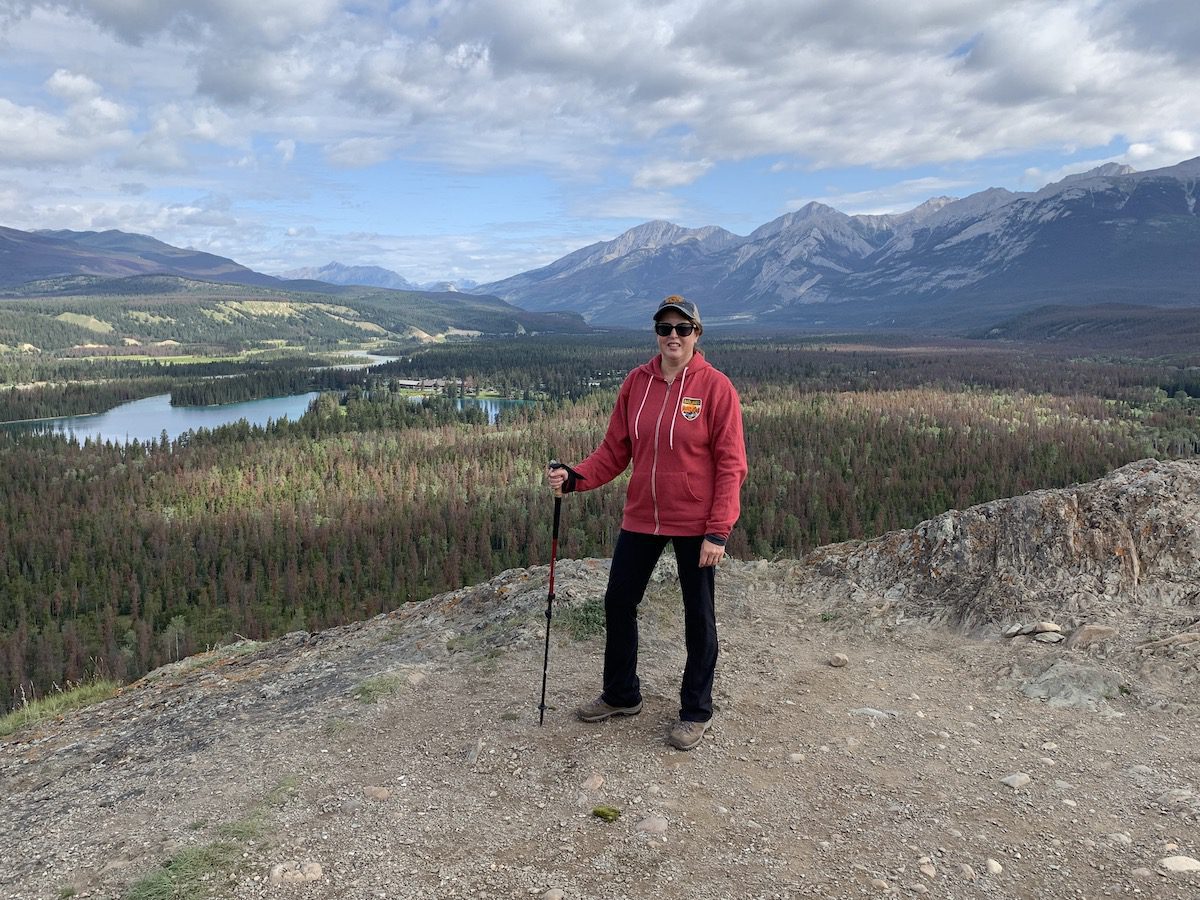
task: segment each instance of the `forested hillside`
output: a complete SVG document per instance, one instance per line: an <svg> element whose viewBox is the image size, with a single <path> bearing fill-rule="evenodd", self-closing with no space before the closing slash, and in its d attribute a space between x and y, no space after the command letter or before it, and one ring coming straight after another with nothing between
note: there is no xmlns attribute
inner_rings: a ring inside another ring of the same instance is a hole
<svg viewBox="0 0 1200 900"><path fill-rule="evenodd" d="M618 383L630 367L650 356L645 339L529 339L429 349L353 376L355 383L321 396L302 420L261 429L237 425L150 445L80 447L61 438L0 436L0 692L7 706L101 672L124 680L215 643L355 620L516 567L547 562L551 503L542 474L547 459L578 460L599 441ZM729 552L738 557L797 556L818 545L910 525L946 510L1035 489L1088 480L1144 456L1186 456L1200 453L1200 384L1194 362L1083 361L973 345L873 348L841 344L711 342L708 357L731 376L743 396L750 470ZM623 498L620 485L566 498L561 553L571 557L609 555ZM414 404L399 382L416 376L447 378L446 394L496 387L508 396L555 397L527 404L491 425L478 410L459 413L447 395Z"/></svg>
<svg viewBox="0 0 1200 900"><path fill-rule="evenodd" d="M107 348L112 352L167 355L174 345L243 349L266 343L325 347L374 341L410 343L458 333L509 335L530 332L584 332L589 330L578 315L567 313L529 313L493 297L366 288L331 288L308 291L212 283L165 276L140 276L115 279L71 278L35 283L0 294L0 350L71 351L94 357Z"/></svg>

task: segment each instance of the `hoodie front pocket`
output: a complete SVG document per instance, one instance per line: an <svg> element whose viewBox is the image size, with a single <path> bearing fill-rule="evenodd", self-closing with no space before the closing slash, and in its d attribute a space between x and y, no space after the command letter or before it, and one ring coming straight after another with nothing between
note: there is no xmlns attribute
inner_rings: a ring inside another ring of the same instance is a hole
<svg viewBox="0 0 1200 900"><path fill-rule="evenodd" d="M687 472L670 472L657 474L656 483L660 516L664 521L669 520L687 521L706 516L711 499L697 490L698 486Z"/></svg>

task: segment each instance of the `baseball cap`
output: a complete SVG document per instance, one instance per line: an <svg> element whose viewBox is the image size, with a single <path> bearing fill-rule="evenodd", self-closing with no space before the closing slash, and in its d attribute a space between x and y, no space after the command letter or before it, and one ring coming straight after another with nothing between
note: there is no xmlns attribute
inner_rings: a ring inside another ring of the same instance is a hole
<svg viewBox="0 0 1200 900"><path fill-rule="evenodd" d="M656 322L660 315L669 309L675 310L696 324L701 325L701 318L696 304L679 295L670 295L662 300L653 317Z"/></svg>

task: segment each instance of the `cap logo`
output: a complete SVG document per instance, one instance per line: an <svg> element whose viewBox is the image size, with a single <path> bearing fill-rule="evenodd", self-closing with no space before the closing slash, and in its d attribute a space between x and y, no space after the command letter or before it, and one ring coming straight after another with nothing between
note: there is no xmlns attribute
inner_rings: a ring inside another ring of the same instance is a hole
<svg viewBox="0 0 1200 900"><path fill-rule="evenodd" d="M682 415L685 420L692 421L699 417L702 407L702 400L698 398L683 397L681 401L680 410Z"/></svg>

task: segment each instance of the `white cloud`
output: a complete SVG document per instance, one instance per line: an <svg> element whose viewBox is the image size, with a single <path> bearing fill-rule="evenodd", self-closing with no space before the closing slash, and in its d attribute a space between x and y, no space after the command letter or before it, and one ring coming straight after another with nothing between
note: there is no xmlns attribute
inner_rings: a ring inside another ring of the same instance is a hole
<svg viewBox="0 0 1200 900"><path fill-rule="evenodd" d="M46 82L47 90L54 95L70 101L80 101L94 98L101 93L99 85L87 76L70 72L64 69L58 69Z"/></svg>
<svg viewBox="0 0 1200 900"><path fill-rule="evenodd" d="M340 141L326 148L326 159L335 166L350 168L365 168L385 161L391 157L394 147L390 139L362 137Z"/></svg>
<svg viewBox="0 0 1200 900"><path fill-rule="evenodd" d="M347 158L347 141L362 141L472 169L526 160L581 173L609 163L616 147L640 144L647 161L633 167L635 187L681 186L696 158L718 162L770 154L789 156L809 166L860 164L883 168L932 161L959 161L1026 147L1058 144L1103 145L1121 135L1149 143L1199 117L1200 71L1161 51L1165 29L1131 29L1128 22L1144 20L1129 1L1039 0L999 5L981 0L927 0L898 5L852 0L833 5L777 0L665 0L652 4L623 0L601 5L574 0L423 0L391 11L384 2L340 3L330 0L87 0L40 3L89 17L134 45L177 41L198 90L252 131L301 114L318 117L334 160Z"/></svg>
<svg viewBox="0 0 1200 900"><path fill-rule="evenodd" d="M424 0L132 0L0 0L0 177L17 184L37 167L88 168L94 184L138 183L200 193L228 180L294 197L313 179L330 179L398 158L468 173L536 168L585 196L561 199L558 207L574 213L624 218L676 218L686 210L672 190L718 180L701 178L729 162L769 156L782 175L856 166L887 170L1021 155L1041 148L1079 148L1085 155L1151 169L1200 152L1200 27L1193 0L944 0L804 2L793 0ZM911 179L878 190L831 193L825 202L868 212L915 204L943 188ZM25 202L54 218L67 208L33 186ZM322 157L338 171L317 171L312 157ZM296 161L299 142L318 151ZM144 218L142 207L111 206Z"/></svg>
<svg viewBox="0 0 1200 900"><path fill-rule="evenodd" d="M641 167L634 175L632 180L633 186L640 189L652 188L671 188L685 186L694 182L713 167L712 160L684 161L669 161L651 162Z"/></svg>
<svg viewBox="0 0 1200 900"><path fill-rule="evenodd" d="M118 104L96 97L72 105L64 116L35 108L17 105L0 97L0 163L19 167L63 164L90 158L96 154L120 148L130 143L131 137L125 126L131 114Z"/></svg>
<svg viewBox="0 0 1200 900"><path fill-rule="evenodd" d="M62 0L44 4L53 7L65 7L90 18L119 35L123 40L136 45L165 31L193 39L212 32L222 40L247 34L269 45L281 45L297 34L309 32L323 25L338 8L337 0L170 0Z"/></svg>
<svg viewBox="0 0 1200 900"><path fill-rule="evenodd" d="M579 214L603 218L641 220L676 220L682 217L685 207L680 199L665 191L629 191L612 193L598 198L578 210Z"/></svg>
<svg viewBox="0 0 1200 900"><path fill-rule="evenodd" d="M38 110L20 106L0 97L0 122L5 123L0 130L0 162L17 166L47 162L54 162L69 159L71 155L61 119Z"/></svg>

